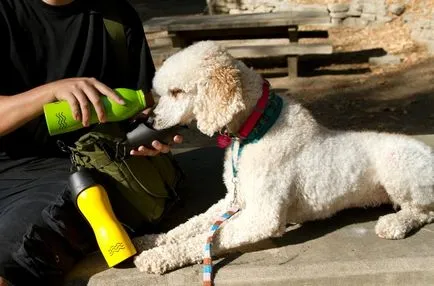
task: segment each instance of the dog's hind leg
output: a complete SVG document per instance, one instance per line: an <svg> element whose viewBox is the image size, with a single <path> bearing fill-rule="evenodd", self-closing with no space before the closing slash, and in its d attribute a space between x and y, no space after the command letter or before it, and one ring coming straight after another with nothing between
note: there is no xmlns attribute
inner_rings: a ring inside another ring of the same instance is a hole
<svg viewBox="0 0 434 286"><path fill-rule="evenodd" d="M146 235L141 237L138 237L133 239L134 244L139 251L147 250L147 249L169 243L176 243L190 238L203 233L206 233L213 222L218 216L229 208L228 198L224 198L213 205L204 213L195 216L191 218L186 222L178 226L166 233Z"/></svg>
<svg viewBox="0 0 434 286"><path fill-rule="evenodd" d="M400 239L404 238L407 234L413 230L421 227L426 224L430 223L434 221L434 211L432 210L405 205L401 205L401 210L396 213L390 214L380 217L376 225L375 230L377 235L382 238L389 239Z"/></svg>
<svg viewBox="0 0 434 286"><path fill-rule="evenodd" d="M376 167L378 179L386 191L392 203L396 205L400 206L401 210L396 213L387 215L380 218L375 229L378 236L389 239L399 239L403 238L411 231L434 221L434 155L431 148L417 141L405 139L404 137L391 137L393 140L386 140L382 143L378 143L379 151L376 155Z"/></svg>
<svg viewBox="0 0 434 286"><path fill-rule="evenodd" d="M389 239L402 239L410 232L425 225L434 221L434 182L430 183L424 186L414 187L407 185L407 187L403 184L401 185L401 189L407 189L407 192L403 191L389 191L398 189L391 186L385 186L391 200L395 205L399 205L401 209L397 212L380 217L375 228L376 233L379 237Z"/></svg>
<svg viewBox="0 0 434 286"><path fill-rule="evenodd" d="M402 172L400 177L397 175L393 180L389 180L383 184L392 202L396 205L400 206L401 210L396 213L390 214L380 217L375 228L376 233L379 237L389 239L402 239L410 232L425 225L434 221L434 177L432 165L425 168L415 171Z"/></svg>

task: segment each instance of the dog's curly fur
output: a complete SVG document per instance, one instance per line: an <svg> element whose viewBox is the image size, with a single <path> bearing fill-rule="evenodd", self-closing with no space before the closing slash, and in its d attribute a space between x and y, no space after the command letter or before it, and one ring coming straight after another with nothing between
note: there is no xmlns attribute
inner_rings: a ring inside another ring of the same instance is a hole
<svg viewBox="0 0 434 286"><path fill-rule="evenodd" d="M283 96L283 110L277 121L261 140L245 146L239 159L238 170L239 184L235 203L243 210L232 218L218 231L213 247L213 254L220 254L233 248L283 234L288 223L297 223L329 217L344 208L374 206L390 203L400 207L399 211L379 218L375 230L378 236L387 239L402 239L412 230L434 221L434 154L430 147L409 137L402 135L372 132L349 132L329 130L316 122L307 109L292 99ZM169 58L157 72L153 82L155 91L161 98L155 110L157 128L166 128L180 123L186 124L196 119L199 131L210 136L225 127L235 134L253 109L262 92L263 79L259 75L231 56L214 42L206 41L190 46ZM234 197L234 188L230 147L225 156L223 178L227 188L227 195L204 213L194 217L165 234L150 235L135 239L136 246L143 252L135 258L135 264L142 271L153 273L162 273L188 264L200 262L202 258L202 250L210 226L218 215L228 210Z"/></svg>

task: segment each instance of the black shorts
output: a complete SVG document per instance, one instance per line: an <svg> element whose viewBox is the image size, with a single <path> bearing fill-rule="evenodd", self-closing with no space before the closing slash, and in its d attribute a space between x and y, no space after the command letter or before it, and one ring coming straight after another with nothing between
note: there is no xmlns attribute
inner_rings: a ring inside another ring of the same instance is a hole
<svg viewBox="0 0 434 286"><path fill-rule="evenodd" d="M59 285L64 276L73 266L80 259L86 254L97 249L93 231L72 202L67 184L70 173L70 161L66 158L31 158L11 160L0 154L0 275L15 285L28 285L28 282L39 282L43 285Z"/></svg>

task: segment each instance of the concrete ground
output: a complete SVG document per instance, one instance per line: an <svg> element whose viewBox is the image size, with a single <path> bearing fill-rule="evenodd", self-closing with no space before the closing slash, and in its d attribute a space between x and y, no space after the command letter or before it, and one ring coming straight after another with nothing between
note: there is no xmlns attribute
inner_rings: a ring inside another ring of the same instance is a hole
<svg viewBox="0 0 434 286"><path fill-rule="evenodd" d="M373 233L377 217L393 211L391 207L385 206L378 208L345 210L330 219L299 225L291 226L283 237L266 240L216 261L215 267L216 275L214 280L216 285L393 285L434 285L434 224L426 226L405 239L395 241L380 239ZM189 217L204 210L225 194L221 179L223 151L213 146L215 142L193 131L185 134L186 143L173 151L187 175L183 190L185 202L172 211L171 217L161 226L160 231L165 231L184 221ZM120 269L107 269L105 262L99 253L94 253L78 265L70 274L65 285L90 285L94 286L127 285L200 285L202 276L201 265L190 266L160 276L141 273L131 265ZM434 135L417 137L434 146Z"/></svg>

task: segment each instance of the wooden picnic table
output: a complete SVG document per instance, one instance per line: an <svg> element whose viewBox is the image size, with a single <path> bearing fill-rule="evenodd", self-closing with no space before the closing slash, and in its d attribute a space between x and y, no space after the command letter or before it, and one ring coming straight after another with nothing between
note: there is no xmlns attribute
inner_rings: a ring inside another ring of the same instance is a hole
<svg viewBox="0 0 434 286"><path fill-rule="evenodd" d="M321 24L330 23L330 17L328 13L316 10L303 10L301 11L293 11L269 13L241 14L237 14L231 15L227 14L221 15L199 15L175 16L152 18L144 23L145 32L154 32L166 30L170 32L208 30L222 30L246 28L279 27L284 27L311 24Z"/></svg>
<svg viewBox="0 0 434 286"><path fill-rule="evenodd" d="M162 17L152 18L143 24L145 33L151 33L167 31L168 36L171 40L173 48L183 48L188 46L197 41L206 40L229 40L252 39L268 39L287 38L292 43L296 43L302 37L311 37L328 38L328 31L299 31L298 27L302 25L315 24L330 24L330 18L329 13L325 10L302 10L298 11L290 11L270 13L240 14L231 15L227 14L221 15L199 15L177 16ZM277 46L273 49L267 49L272 52L280 49L279 55L288 54L288 72L293 75L297 76L297 69L298 55L307 54L311 53L316 54L324 53L329 54L332 50L331 45L315 45L311 46L307 45L302 45L298 48L292 44L292 48ZM253 54L267 56L263 47L255 47L249 46L250 49L256 49ZM268 56L272 56L275 54L269 54Z"/></svg>
<svg viewBox="0 0 434 286"><path fill-rule="evenodd" d="M145 33L167 31L172 38L174 47L185 47L198 40L219 40L242 39L281 38L288 38L293 42L297 41L300 34L297 26L309 24L325 24L330 23L330 18L327 12L315 10L309 11L294 11L270 13L241 14L233 15L196 15L182 16L162 17L152 18L144 23L144 29Z"/></svg>

